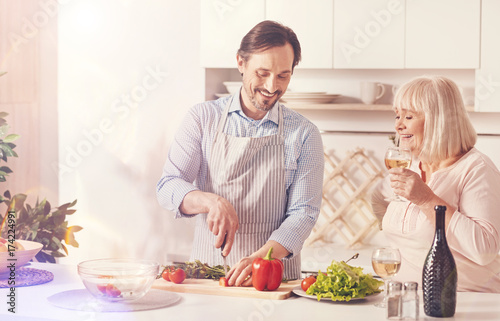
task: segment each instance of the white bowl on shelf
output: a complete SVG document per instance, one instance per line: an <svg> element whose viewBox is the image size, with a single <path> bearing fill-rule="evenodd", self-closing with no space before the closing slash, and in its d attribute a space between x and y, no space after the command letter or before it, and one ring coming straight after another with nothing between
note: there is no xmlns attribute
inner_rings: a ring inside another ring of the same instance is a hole
<svg viewBox="0 0 500 321"><path fill-rule="evenodd" d="M226 81L227 82L223 82L223 83L227 90L230 94L233 94L237 93L242 85L242 82Z"/></svg>

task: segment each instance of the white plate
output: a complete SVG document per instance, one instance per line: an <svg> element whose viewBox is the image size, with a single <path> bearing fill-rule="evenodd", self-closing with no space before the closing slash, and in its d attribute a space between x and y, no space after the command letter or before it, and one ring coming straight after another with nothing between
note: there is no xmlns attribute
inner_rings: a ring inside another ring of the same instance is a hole
<svg viewBox="0 0 500 321"><path fill-rule="evenodd" d="M286 97L279 100L284 103L295 104L326 104L331 102L335 99L333 98L327 98L329 97L321 98L290 98Z"/></svg>
<svg viewBox="0 0 500 321"><path fill-rule="evenodd" d="M362 298L353 298L349 301L332 301L332 299L328 297L324 297L319 300L324 301L343 303L347 303L353 301L365 300L373 298L379 295L381 293L376 293ZM295 294L299 296L311 299L318 300L316 295L307 295L305 291L304 292L300 286L297 286L291 291Z"/></svg>
<svg viewBox="0 0 500 321"><path fill-rule="evenodd" d="M330 103L335 99L341 96L337 94L302 94L290 95L286 93L286 94L282 96L281 100L286 103L295 104L319 104Z"/></svg>
<svg viewBox="0 0 500 321"><path fill-rule="evenodd" d="M327 93L325 92L296 92L286 91L284 95L285 96L298 96L302 97L309 96L316 96L327 95Z"/></svg>

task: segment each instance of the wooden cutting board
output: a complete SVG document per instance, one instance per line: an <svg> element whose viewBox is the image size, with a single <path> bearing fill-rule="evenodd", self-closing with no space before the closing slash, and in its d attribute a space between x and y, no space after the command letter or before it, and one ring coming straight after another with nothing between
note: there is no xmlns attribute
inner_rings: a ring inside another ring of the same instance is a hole
<svg viewBox="0 0 500 321"><path fill-rule="evenodd" d="M292 289L300 285L301 280L296 280L283 283L276 291L259 291L252 287L224 287L220 286L218 281L203 279L186 279L182 284L176 284L160 278L154 282L152 288L174 292L191 293L214 295L226 296L245 297L267 299L283 300L291 296Z"/></svg>

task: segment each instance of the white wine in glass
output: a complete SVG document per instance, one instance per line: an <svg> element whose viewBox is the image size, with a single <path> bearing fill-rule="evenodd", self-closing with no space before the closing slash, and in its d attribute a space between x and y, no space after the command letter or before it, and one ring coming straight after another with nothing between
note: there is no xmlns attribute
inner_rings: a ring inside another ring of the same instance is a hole
<svg viewBox="0 0 500 321"><path fill-rule="evenodd" d="M410 168L412 160L411 150L407 148L399 147L389 147L386 152L384 160L386 166L388 170L392 168ZM405 201L396 194L394 192L391 198L385 199L388 201Z"/></svg>
<svg viewBox="0 0 500 321"><path fill-rule="evenodd" d="M383 301L379 302L374 306L385 308L387 304L387 286L389 281L398 273L401 266L401 258L399 250L394 248L378 248L373 251L372 256L372 265L374 272L384 280L384 297Z"/></svg>

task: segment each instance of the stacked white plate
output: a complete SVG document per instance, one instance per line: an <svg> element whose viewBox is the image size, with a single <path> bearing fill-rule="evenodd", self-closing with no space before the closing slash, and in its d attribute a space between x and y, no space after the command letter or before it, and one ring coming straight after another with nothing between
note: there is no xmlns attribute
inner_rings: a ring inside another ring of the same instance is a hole
<svg viewBox="0 0 500 321"><path fill-rule="evenodd" d="M285 103L296 104L322 104L331 103L335 99L342 95L336 94L328 94L325 92L287 92L282 96L281 101Z"/></svg>

